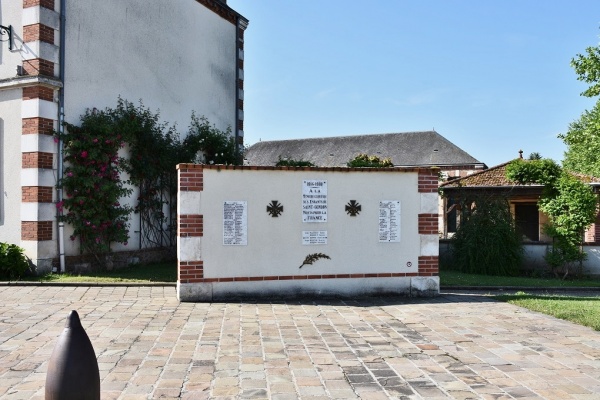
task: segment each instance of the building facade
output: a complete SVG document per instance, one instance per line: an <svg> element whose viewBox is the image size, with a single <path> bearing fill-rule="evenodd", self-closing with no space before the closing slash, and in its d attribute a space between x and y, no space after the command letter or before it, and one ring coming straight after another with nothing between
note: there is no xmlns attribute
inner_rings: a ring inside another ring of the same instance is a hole
<svg viewBox="0 0 600 400"><path fill-rule="evenodd" d="M188 127L192 112L205 117L218 128L224 130L230 128L239 146L243 146L243 126L244 34L248 21L220 0L185 0L174 2L155 0L112 0L101 2L89 0L16 0L0 3L0 135L0 241L21 245L40 271L49 270L59 256L79 254L76 243L65 242L69 227L62 232L56 219L57 183L62 166L61 152L52 134L60 129L63 121L77 125L85 109L114 107L119 97L135 103L141 100L146 107L160 111L161 119L182 127ZM138 226L133 215L132 227Z"/></svg>

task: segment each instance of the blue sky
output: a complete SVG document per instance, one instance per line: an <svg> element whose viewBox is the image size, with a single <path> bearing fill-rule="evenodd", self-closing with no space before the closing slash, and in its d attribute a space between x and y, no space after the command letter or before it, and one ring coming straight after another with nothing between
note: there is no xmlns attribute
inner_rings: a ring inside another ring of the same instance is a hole
<svg viewBox="0 0 600 400"><path fill-rule="evenodd" d="M557 135L568 130L569 124L594 105L594 100L579 96L586 86L577 80L569 60L600 42L600 0L511 0L507 1L393 0L228 0L228 5L251 21L245 35L245 143L250 145L259 141L332 136L435 130L480 161L492 166L517 157L520 148L526 156L533 152L561 161L565 147Z"/></svg>

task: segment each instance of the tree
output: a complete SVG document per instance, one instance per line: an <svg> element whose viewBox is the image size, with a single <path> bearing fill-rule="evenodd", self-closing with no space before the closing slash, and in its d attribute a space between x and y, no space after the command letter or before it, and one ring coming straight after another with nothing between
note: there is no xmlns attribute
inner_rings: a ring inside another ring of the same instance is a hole
<svg viewBox="0 0 600 400"><path fill-rule="evenodd" d="M570 124L568 132L559 136L567 146L567 150L563 162L563 166L569 170L593 176L600 177L600 99L592 109L584 111L580 118Z"/></svg>
<svg viewBox="0 0 600 400"><path fill-rule="evenodd" d="M461 200L461 223L452 239L453 263L453 268L465 273L511 276L516 275L520 272L524 253L521 238L516 229L507 199L496 196L481 194L471 198Z"/></svg>
<svg viewBox="0 0 600 400"><path fill-rule="evenodd" d="M541 154L538 152L531 152L528 158L530 160L539 160L543 158Z"/></svg>
<svg viewBox="0 0 600 400"><path fill-rule="evenodd" d="M595 220L598 201L590 186L586 184L551 160L547 159L526 161L522 160L516 160L507 165L507 178L521 184L540 184L544 185L543 193L538 204L540 210L549 216L549 222L544 228L545 232L553 238L553 246L545 258L556 275L562 267L563 278L569 274L570 266L578 262L580 266L586 256L582 248L582 244L584 232Z"/></svg>
<svg viewBox="0 0 600 400"><path fill-rule="evenodd" d="M600 99L590 111L586 110L579 119L570 124L567 133L558 135L568 147L562 164L566 169L586 174L600 177ZM600 95L600 45L595 47L588 47L585 55L577 54L571 61L571 65L575 70L578 80L590 85L581 95L590 98Z"/></svg>

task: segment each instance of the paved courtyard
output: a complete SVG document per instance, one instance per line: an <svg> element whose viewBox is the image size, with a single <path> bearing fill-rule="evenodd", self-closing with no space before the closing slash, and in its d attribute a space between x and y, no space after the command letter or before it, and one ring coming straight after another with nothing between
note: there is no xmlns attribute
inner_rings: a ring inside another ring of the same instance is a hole
<svg viewBox="0 0 600 400"><path fill-rule="evenodd" d="M448 399L600 399L600 333L589 329L477 295L445 294L434 299L386 298L351 301L330 300L230 303L178 303L174 287L0 287L0 399L43 399L48 360L70 310L77 310L95 349L100 369L102 399L330 399Z"/></svg>

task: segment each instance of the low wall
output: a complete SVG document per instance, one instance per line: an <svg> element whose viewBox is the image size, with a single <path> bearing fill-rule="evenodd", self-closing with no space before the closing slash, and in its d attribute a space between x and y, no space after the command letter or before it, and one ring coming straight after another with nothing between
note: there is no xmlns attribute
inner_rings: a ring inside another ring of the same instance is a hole
<svg viewBox="0 0 600 400"><path fill-rule="evenodd" d="M549 272L550 268L545 261L544 256L551 246L551 243L538 242L534 243L523 243L525 257L523 266L525 270L532 271ZM585 244L583 247L587 255L587 259L583 262L583 274L596 277L600 277L600 245L595 244ZM440 246L439 253L443 265L445 260L450 260L451 256L450 240L440 240L439 245Z"/></svg>
<svg viewBox="0 0 600 400"><path fill-rule="evenodd" d="M389 169L240 167L181 164L178 168L178 296L181 301L207 301L253 296L285 297L311 295L348 296L385 294L389 293L416 296L426 296L439 294L437 216L437 169Z"/></svg>

